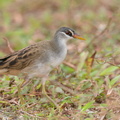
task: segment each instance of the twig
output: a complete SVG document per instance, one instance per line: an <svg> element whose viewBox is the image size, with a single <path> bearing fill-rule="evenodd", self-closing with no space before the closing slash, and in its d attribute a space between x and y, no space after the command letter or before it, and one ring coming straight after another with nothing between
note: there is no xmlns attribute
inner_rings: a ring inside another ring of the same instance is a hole
<svg viewBox="0 0 120 120"><path fill-rule="evenodd" d="M93 38L84 48L81 52L82 52L87 48L88 48L90 44L91 44L102 35L104 34L109 27L112 21L113 17L114 16L110 17L111 18L107 21L109 22L107 23L105 28L98 34L94 37Z"/></svg>
<svg viewBox="0 0 120 120"><path fill-rule="evenodd" d="M95 58L95 59L98 64L100 60L101 61L105 64L106 63L110 64L110 65L119 67L117 64L110 62L106 60Z"/></svg>
<svg viewBox="0 0 120 120"><path fill-rule="evenodd" d="M68 92L73 95L78 94L80 94L78 92L71 89L67 87L56 81L51 81L52 83L57 85L61 87L61 88L67 92Z"/></svg>
<svg viewBox="0 0 120 120"><path fill-rule="evenodd" d="M100 120L104 120L105 116L106 118L106 112L100 119Z"/></svg>
<svg viewBox="0 0 120 120"><path fill-rule="evenodd" d="M9 103L14 103L12 104L20 105L14 100L10 100Z"/></svg>
<svg viewBox="0 0 120 120"><path fill-rule="evenodd" d="M8 39L4 37L3 39L6 41L8 48L11 53L15 52L14 51L12 48Z"/></svg>
<svg viewBox="0 0 120 120"><path fill-rule="evenodd" d="M36 118L41 118L43 117L39 117L35 115L33 115L25 111L21 110L19 111L30 116Z"/></svg>
<svg viewBox="0 0 120 120"><path fill-rule="evenodd" d="M65 61L62 63L74 69L75 71L76 69L76 67L71 63L69 63Z"/></svg>
<svg viewBox="0 0 120 120"><path fill-rule="evenodd" d="M111 23L112 19L112 16L108 21L108 23L107 23L105 28L97 35L92 39L90 43L91 43L95 40L99 38L102 34L104 34L109 27Z"/></svg>
<svg viewBox="0 0 120 120"><path fill-rule="evenodd" d="M30 108L38 104L39 103L33 103L33 104L28 106L27 108Z"/></svg>

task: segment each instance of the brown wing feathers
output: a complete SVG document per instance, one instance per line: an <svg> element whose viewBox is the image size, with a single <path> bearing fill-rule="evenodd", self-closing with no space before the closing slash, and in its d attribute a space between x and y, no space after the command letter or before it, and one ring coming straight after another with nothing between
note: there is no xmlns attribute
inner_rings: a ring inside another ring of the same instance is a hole
<svg viewBox="0 0 120 120"><path fill-rule="evenodd" d="M8 68L13 69L20 70L24 68L29 65L32 61L34 59L31 59L31 57L35 57L34 54L36 52L36 48L35 50L34 46L30 46L28 47L23 49L8 56L2 59L0 59L0 69L4 69L5 68L10 69Z"/></svg>

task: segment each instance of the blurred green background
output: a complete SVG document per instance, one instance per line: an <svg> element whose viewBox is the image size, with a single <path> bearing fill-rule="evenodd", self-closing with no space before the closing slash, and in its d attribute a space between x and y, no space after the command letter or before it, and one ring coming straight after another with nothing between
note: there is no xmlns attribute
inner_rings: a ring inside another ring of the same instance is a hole
<svg viewBox="0 0 120 120"><path fill-rule="evenodd" d="M111 17L112 17L113 21L109 27L110 27L109 31L103 36L100 36L100 39L95 40L95 46L102 46L102 49L106 50L106 43L110 50L119 44L117 44L119 41L119 26L120 16L119 7L120 1L118 0L110 0L112 1L106 0L96 0L98 1L92 0L63 0L59 1L53 0L43 0L45 1L37 0L0 0L0 34L1 38L0 40L0 44L3 48L4 41L1 37L7 37L12 45L13 45L14 49L17 50L24 47L32 42L46 39L50 39L58 28L62 26L68 26L74 29L83 36L89 41L97 34L99 34L105 27ZM93 47L92 43L90 46Z"/></svg>
<svg viewBox="0 0 120 120"><path fill-rule="evenodd" d="M12 118L17 119L21 116L25 119L32 119L34 118L42 120L85 120L95 120L99 119L104 120L117 120L120 116L120 110L117 114L117 112L120 108L119 102L120 100L120 87L119 83L120 75L120 28L120 0L0 0L0 58L11 53L4 38L8 39L12 48L16 51L36 42L43 40L51 40L56 30L62 26L66 26L72 28L83 37L86 38L86 41L73 40L68 44L68 48L69 52L64 64L63 63L60 67L63 72L56 76L56 72L51 73L51 79L56 79L63 84L74 91L78 91L77 94L72 95L67 92L60 86L58 87L49 82L47 83L49 94L55 98L63 105L63 111L58 115L52 104L45 103L35 95L27 96L28 91L32 91L32 87L28 86L22 91L24 97L14 95L14 91L18 88L8 84L11 78L7 77L1 77L0 84L0 106L2 113L0 110L0 118L3 118L3 116L9 116L13 115ZM85 60L92 55L96 50L97 52L94 62L93 67L90 73L86 72L87 66ZM19 85L21 80L15 77L15 84ZM37 86L37 92L40 86ZM24 102L20 103L24 98ZM12 104L11 100L15 101ZM33 83L37 85L37 82Z"/></svg>

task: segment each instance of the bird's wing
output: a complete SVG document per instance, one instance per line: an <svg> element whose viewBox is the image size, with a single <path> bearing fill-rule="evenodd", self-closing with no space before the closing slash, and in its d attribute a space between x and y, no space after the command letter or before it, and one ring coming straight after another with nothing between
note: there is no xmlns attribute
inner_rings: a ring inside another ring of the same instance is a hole
<svg viewBox="0 0 120 120"><path fill-rule="evenodd" d="M37 60L37 56L38 58L44 51L41 50L37 47L39 47L38 44L33 44L35 45L32 45L21 50L13 53L13 54L10 55L1 59L0 60L0 69L8 69L21 70L33 63L36 58Z"/></svg>

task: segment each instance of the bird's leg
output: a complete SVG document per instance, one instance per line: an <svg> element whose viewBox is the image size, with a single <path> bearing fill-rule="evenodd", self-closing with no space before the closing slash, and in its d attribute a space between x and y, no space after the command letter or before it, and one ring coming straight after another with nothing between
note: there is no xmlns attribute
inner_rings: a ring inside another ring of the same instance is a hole
<svg viewBox="0 0 120 120"><path fill-rule="evenodd" d="M42 94L46 96L48 99L50 101L55 105L58 110L60 110L60 106L49 96L48 97L47 93L45 89L45 85L47 78L45 76L42 80Z"/></svg>

